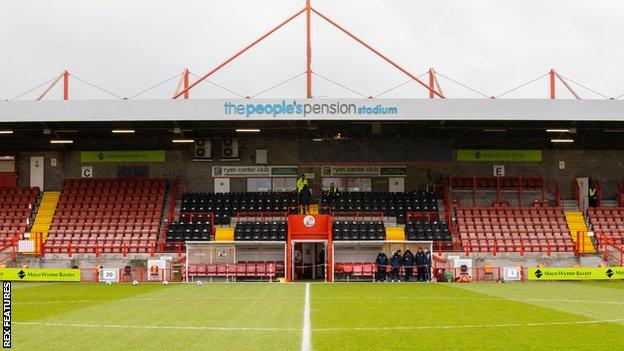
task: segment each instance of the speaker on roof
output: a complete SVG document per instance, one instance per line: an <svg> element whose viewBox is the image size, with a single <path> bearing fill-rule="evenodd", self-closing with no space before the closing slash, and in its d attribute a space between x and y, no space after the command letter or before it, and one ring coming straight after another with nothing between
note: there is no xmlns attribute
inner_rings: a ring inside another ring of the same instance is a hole
<svg viewBox="0 0 624 351"><path fill-rule="evenodd" d="M222 142L221 158L224 159L238 159L239 157L238 140L236 139L224 139Z"/></svg>
<svg viewBox="0 0 624 351"><path fill-rule="evenodd" d="M211 158L211 142L208 140L203 140L199 139L201 140L196 140L194 146L194 159L206 160Z"/></svg>

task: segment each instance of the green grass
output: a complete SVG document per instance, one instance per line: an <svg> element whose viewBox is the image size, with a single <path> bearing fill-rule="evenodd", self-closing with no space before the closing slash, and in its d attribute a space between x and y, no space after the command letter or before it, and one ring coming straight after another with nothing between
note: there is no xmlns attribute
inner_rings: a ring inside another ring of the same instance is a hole
<svg viewBox="0 0 624 351"><path fill-rule="evenodd" d="M310 284L311 343L314 350L587 350L624 349L624 282L594 283L549 283L499 284L419 284L393 283ZM165 287L158 284L122 285L75 284L71 283L29 284L13 284L13 348L17 350L170 350L301 350L305 284L221 284L204 284L201 288L191 284L171 284Z"/></svg>

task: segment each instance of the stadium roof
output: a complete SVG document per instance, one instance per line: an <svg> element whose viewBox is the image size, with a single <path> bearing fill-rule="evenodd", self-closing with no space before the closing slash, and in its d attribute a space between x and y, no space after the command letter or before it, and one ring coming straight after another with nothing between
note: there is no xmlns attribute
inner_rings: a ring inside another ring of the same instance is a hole
<svg viewBox="0 0 624 351"><path fill-rule="evenodd" d="M624 100L598 100L458 99L285 99L204 99L182 100L129 100L17 101L0 103L0 122L68 122L129 121L280 121L324 120L397 121L447 120L470 121L494 120L501 121L624 121Z"/></svg>

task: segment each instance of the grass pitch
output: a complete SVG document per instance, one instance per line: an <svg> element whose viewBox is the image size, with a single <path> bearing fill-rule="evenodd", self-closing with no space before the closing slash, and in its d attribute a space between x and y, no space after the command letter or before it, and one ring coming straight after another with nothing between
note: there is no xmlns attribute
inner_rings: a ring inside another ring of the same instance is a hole
<svg viewBox="0 0 624 351"><path fill-rule="evenodd" d="M500 284L490 283L469 284L365 283L309 284L310 347L314 350L588 350L623 350L624 344L624 282L587 283L573 282ZM13 348L17 350L248 350L302 350L306 284L214 283L199 287L193 284L141 284L137 286L72 283L28 284L13 284Z"/></svg>

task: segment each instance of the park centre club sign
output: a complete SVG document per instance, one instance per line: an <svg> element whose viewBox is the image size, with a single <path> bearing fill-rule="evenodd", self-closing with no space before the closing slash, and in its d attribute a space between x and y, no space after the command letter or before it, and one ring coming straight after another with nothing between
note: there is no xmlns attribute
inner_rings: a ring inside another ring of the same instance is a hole
<svg viewBox="0 0 624 351"><path fill-rule="evenodd" d="M298 166L212 166L212 176L215 177L296 177L298 173Z"/></svg>
<svg viewBox="0 0 624 351"><path fill-rule="evenodd" d="M322 166L322 176L326 177L330 177L334 176L338 177L343 176L358 176L381 177L403 177L407 176L407 167L395 167L373 166Z"/></svg>

